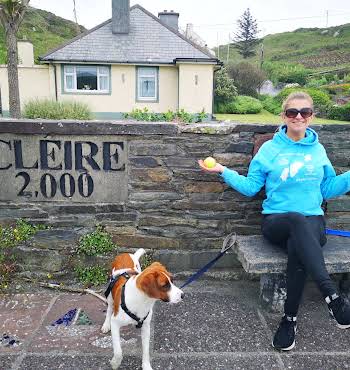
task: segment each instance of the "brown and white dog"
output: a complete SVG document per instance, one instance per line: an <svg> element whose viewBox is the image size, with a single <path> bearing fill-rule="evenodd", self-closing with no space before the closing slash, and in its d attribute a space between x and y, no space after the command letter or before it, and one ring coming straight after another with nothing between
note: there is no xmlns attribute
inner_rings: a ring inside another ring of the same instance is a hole
<svg viewBox="0 0 350 370"><path fill-rule="evenodd" d="M173 284L171 275L162 264L155 262L141 272L139 258L145 253L145 249L139 249L133 254L124 253L116 257L112 265L112 277L119 276L107 298L108 306L105 320L101 329L104 334L111 330L114 356L110 362L113 369L118 369L122 361L122 350L120 342L120 327L132 324L138 324L137 327L141 327L142 351L142 370L152 370L149 354L150 330L150 324L152 316L152 310L154 303L158 300L171 303L179 303L183 298L183 292ZM127 277L121 274L127 273Z"/></svg>

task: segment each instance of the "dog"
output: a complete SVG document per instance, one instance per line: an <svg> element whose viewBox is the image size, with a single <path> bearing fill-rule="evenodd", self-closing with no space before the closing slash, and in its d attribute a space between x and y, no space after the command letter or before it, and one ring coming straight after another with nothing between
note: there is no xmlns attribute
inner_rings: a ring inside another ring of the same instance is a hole
<svg viewBox="0 0 350 370"><path fill-rule="evenodd" d="M141 271L139 260L142 255L146 252L142 248L137 250L134 254L125 253L116 257L112 264L112 271L110 284L105 294L107 298L108 306L104 323L101 329L102 333L108 333L111 329L113 349L113 358L109 361L113 369L118 369L122 361L122 350L120 342L120 328L130 324L137 324L136 327L141 328L142 350L142 370L152 370L149 353L150 335L150 325L152 317L152 311L154 303L158 300L171 303L178 303L182 301L184 295L183 291L173 284L172 276L163 265L158 262L153 263L143 271Z"/></svg>

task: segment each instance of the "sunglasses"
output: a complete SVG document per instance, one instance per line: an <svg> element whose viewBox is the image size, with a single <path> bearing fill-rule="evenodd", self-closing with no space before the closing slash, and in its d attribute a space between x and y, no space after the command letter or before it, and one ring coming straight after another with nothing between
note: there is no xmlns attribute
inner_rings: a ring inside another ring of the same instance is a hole
<svg viewBox="0 0 350 370"><path fill-rule="evenodd" d="M299 110L294 108L289 108L284 111L286 118L295 118L298 116L299 112L300 114L304 119L308 118L312 116L313 112L312 108L303 108Z"/></svg>

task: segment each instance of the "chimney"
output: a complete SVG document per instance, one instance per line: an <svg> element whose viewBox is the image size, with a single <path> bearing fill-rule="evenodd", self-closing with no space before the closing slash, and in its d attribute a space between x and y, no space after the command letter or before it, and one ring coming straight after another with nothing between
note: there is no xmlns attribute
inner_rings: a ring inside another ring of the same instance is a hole
<svg viewBox="0 0 350 370"><path fill-rule="evenodd" d="M112 33L115 34L128 34L129 32L130 20L130 0L112 0Z"/></svg>
<svg viewBox="0 0 350 370"><path fill-rule="evenodd" d="M158 15L159 19L168 26L178 31L178 25L179 13L176 13L172 10L171 9L169 13L167 10L162 11L164 12L159 12Z"/></svg>
<svg viewBox="0 0 350 370"><path fill-rule="evenodd" d="M23 66L30 67L34 66L34 56L33 45L30 41L26 40L19 40L17 41L18 53L18 64Z"/></svg>

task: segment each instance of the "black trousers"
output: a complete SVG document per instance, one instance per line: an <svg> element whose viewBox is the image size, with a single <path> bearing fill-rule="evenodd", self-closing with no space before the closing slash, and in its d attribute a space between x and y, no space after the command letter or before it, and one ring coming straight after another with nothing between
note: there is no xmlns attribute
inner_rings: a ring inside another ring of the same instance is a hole
<svg viewBox="0 0 350 370"><path fill-rule="evenodd" d="M286 251L288 255L287 272L287 297L284 308L286 314L292 316L296 316L302 296L303 291L307 274L310 274L312 278L316 283L324 297L329 296L337 292L334 282L331 279L326 269L323 254L322 247L326 242L324 216L305 216L299 213L292 212L286 213L265 215L262 224L262 234L272 243L278 245Z"/></svg>

